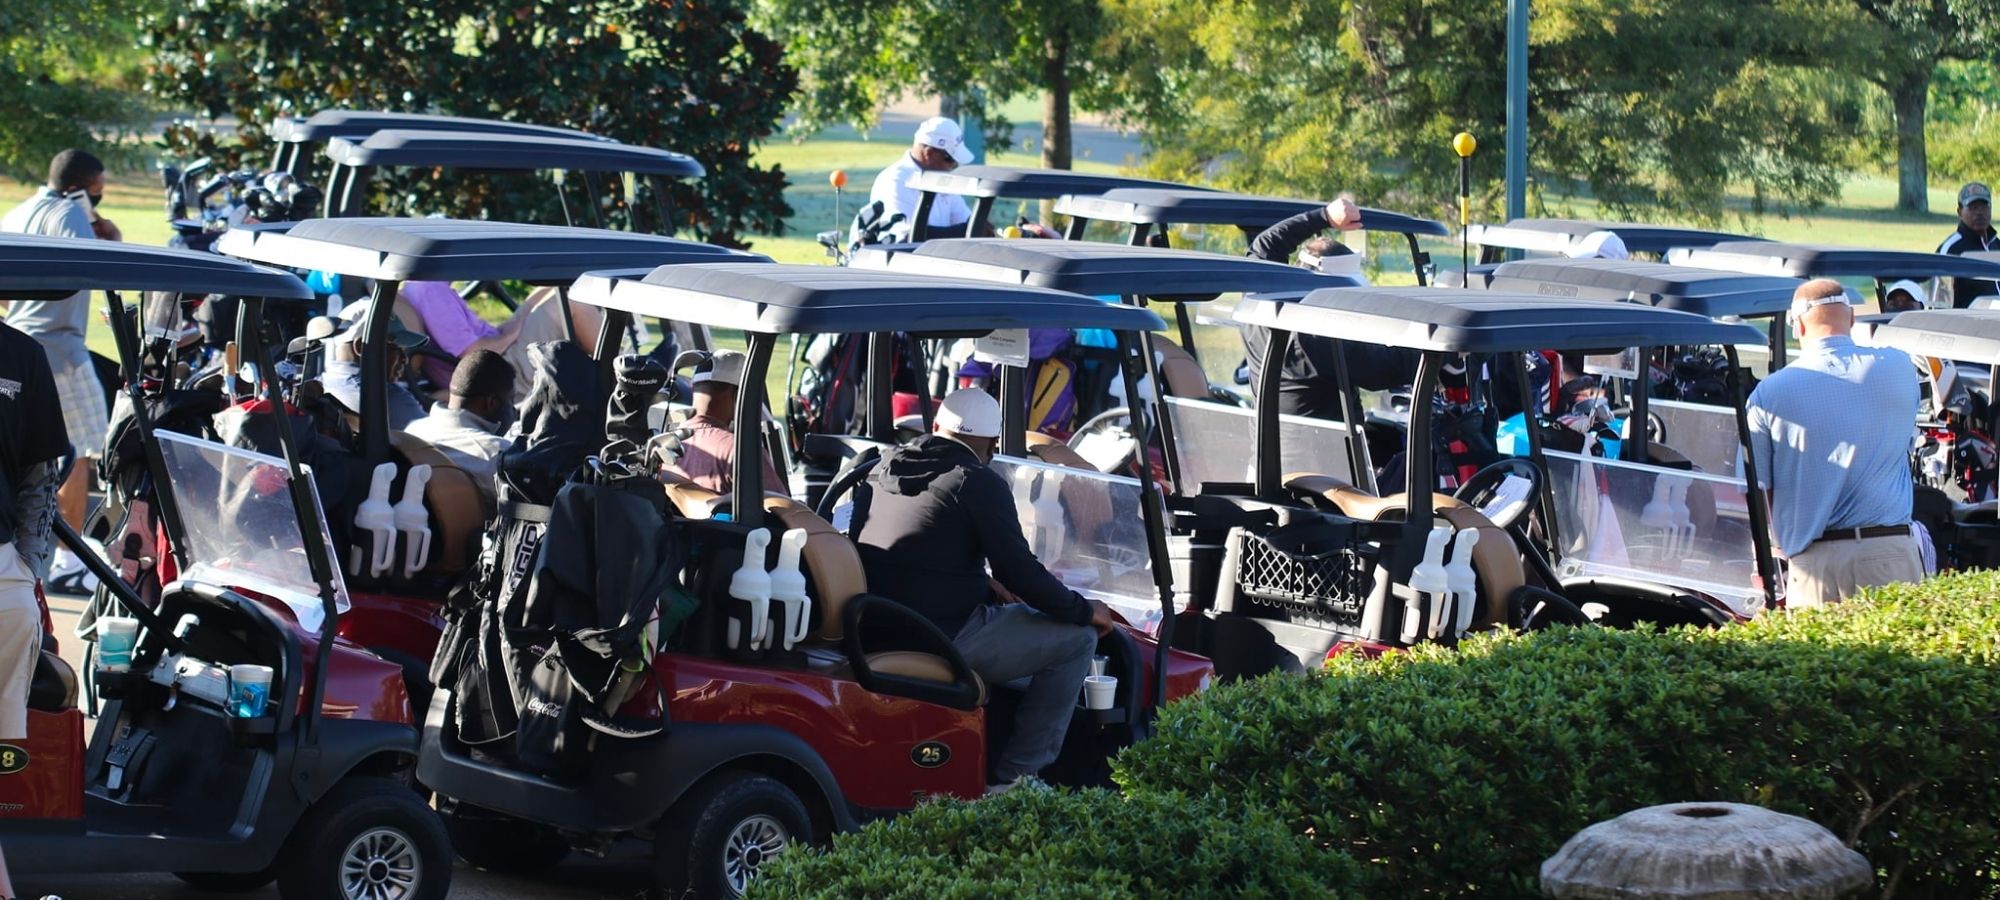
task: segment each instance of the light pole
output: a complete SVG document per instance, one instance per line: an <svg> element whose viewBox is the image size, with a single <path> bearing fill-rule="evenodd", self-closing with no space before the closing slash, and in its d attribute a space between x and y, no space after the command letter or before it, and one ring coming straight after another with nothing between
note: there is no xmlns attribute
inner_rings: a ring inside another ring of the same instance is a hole
<svg viewBox="0 0 2000 900"><path fill-rule="evenodd" d="M1525 185L1527 174L1528 43L1530 0L1508 0L1507 31L1507 89L1505 143L1506 216L1510 219L1525 217Z"/></svg>

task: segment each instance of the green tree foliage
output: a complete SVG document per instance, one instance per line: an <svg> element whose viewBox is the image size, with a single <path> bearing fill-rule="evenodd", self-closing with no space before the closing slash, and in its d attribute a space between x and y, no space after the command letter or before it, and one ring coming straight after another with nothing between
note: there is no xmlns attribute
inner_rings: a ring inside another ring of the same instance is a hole
<svg viewBox="0 0 2000 900"><path fill-rule="evenodd" d="M1928 168L1926 126L1934 74L1946 60L1979 60L1989 71L2000 59L1992 43L2000 37L2000 0L1823 0L1828 21L1848 20L1851 24L1847 46L1836 65L1849 69L1888 93L1892 104L1896 136L1899 210L1914 212L1928 211Z"/></svg>
<svg viewBox="0 0 2000 900"><path fill-rule="evenodd" d="M1926 160L1931 176L1950 182L2000 179L2000 67L1991 62L1948 61L1940 65L1931 85L1931 105L1926 118Z"/></svg>
<svg viewBox="0 0 2000 900"><path fill-rule="evenodd" d="M1119 68L1098 47L1107 36L1100 5L1088 0L759 0L758 21L786 43L788 58L801 69L804 86L796 112L802 131L846 121L862 128L873 124L879 107L905 90L954 99L964 111L986 118L995 134L1005 134L1009 124L993 114L998 104L1037 90L1044 94L1042 162L1047 168L1069 168L1072 160L1070 125L1073 105L1110 111L1119 108Z"/></svg>
<svg viewBox="0 0 2000 900"><path fill-rule="evenodd" d="M1154 173L1172 178L1214 173L1225 184L1245 189L1322 196L1351 189L1373 199L1441 213L1457 187L1450 135L1468 129L1488 147L1474 159L1477 176L1497 196L1505 111L1504 4L1424 0L1229 0L1201 5L1160 0L1107 0L1113 53L1154 53L1156 64L1125 68L1129 112L1156 145ZM1530 170L1558 194L1583 185L1617 211L1655 208L1704 219L1719 218L1725 188L1747 182L1757 205L1812 205L1833 192L1844 146L1843 111L1802 89L1797 75L1828 64L1834 24L1816 21L1803 0L1538 0L1531 27Z"/></svg>
<svg viewBox="0 0 2000 900"><path fill-rule="evenodd" d="M35 184L45 180L51 156L69 146L87 147L106 157L118 157L116 138L134 125L144 110L124 84L131 61L120 51L130 47L129 24L136 14L137 0L84 0L56 5L18 0L0 0L0 123L0 171Z"/></svg>
<svg viewBox="0 0 2000 900"><path fill-rule="evenodd" d="M157 59L148 86L165 100L213 117L233 113L245 126L234 147L185 125L169 130L169 145L183 154L232 154L260 161L268 154L266 134L274 118L336 108L437 112L575 127L637 145L679 150L704 164L708 177L675 187L674 205L683 226L707 241L735 245L746 230L778 235L789 209L783 199L784 173L751 163L753 149L776 130L798 81L776 43L748 26L742 8L726 0L589 0L575 4L531 0L501 5L464 0L406 3L383 0L334 0L304 5L242 0L216 0L148 19L145 26Z"/></svg>

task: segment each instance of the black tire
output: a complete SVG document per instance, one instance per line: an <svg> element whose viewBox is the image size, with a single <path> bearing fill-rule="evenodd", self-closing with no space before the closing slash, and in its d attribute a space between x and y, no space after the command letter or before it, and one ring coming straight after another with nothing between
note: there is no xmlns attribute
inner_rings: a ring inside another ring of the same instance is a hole
<svg viewBox="0 0 2000 900"><path fill-rule="evenodd" d="M767 776L741 771L724 771L696 786L668 812L655 837L655 877L664 897L731 898L742 896L742 888L767 858L795 845L809 844L814 840L809 813L800 798L789 787ZM753 845L744 853L745 841Z"/></svg>
<svg viewBox="0 0 2000 900"><path fill-rule="evenodd" d="M275 869L268 869L259 872L232 873L176 872L174 876L188 885L204 892L223 893L246 893L261 889L276 879L277 875Z"/></svg>
<svg viewBox="0 0 2000 900"><path fill-rule="evenodd" d="M555 830L539 824L461 805L457 810L442 815L453 849L461 860L477 868L491 872L514 875L538 873L560 864L571 852L570 842Z"/></svg>
<svg viewBox="0 0 2000 900"><path fill-rule="evenodd" d="M351 777L332 788L299 819L280 856L279 895L286 900L442 900L449 891L453 861L447 833L438 816L401 781L383 777ZM352 862L366 882L390 889L373 894L357 889L343 875Z"/></svg>

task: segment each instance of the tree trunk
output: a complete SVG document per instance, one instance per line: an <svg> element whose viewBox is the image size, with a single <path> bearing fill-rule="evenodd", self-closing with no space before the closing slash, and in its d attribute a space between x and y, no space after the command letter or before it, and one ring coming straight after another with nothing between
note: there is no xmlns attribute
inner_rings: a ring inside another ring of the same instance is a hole
<svg viewBox="0 0 2000 900"><path fill-rule="evenodd" d="M1042 126L1041 163L1044 168L1067 170L1072 167L1073 157L1071 118L1071 78L1068 68L1071 45L1067 33L1050 36L1045 42L1043 68L1044 103ZM1042 200L1039 205L1040 221L1054 224L1053 200Z"/></svg>
<svg viewBox="0 0 2000 900"><path fill-rule="evenodd" d="M1909 75L1891 89L1897 134L1898 210L1903 212L1928 213L1928 174L1925 126L1930 68L1925 68L1922 73Z"/></svg>

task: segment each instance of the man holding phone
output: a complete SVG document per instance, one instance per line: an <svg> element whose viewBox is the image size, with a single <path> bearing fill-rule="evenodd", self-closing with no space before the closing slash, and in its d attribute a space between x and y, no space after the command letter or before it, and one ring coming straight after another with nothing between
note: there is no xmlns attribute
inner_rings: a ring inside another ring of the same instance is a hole
<svg viewBox="0 0 2000 900"><path fill-rule="evenodd" d="M61 515L72 528L82 531L95 458L102 456L109 410L86 343L92 308L88 291L57 300L13 302L7 312L6 323L37 340L47 355L74 460L57 495ZM114 223L96 214L106 187L105 166L96 156L74 147L58 153L51 162L47 184L0 220L0 232L45 236L122 241L122 233ZM93 586L78 560L64 548L57 553L45 584L52 589L88 592Z"/></svg>

